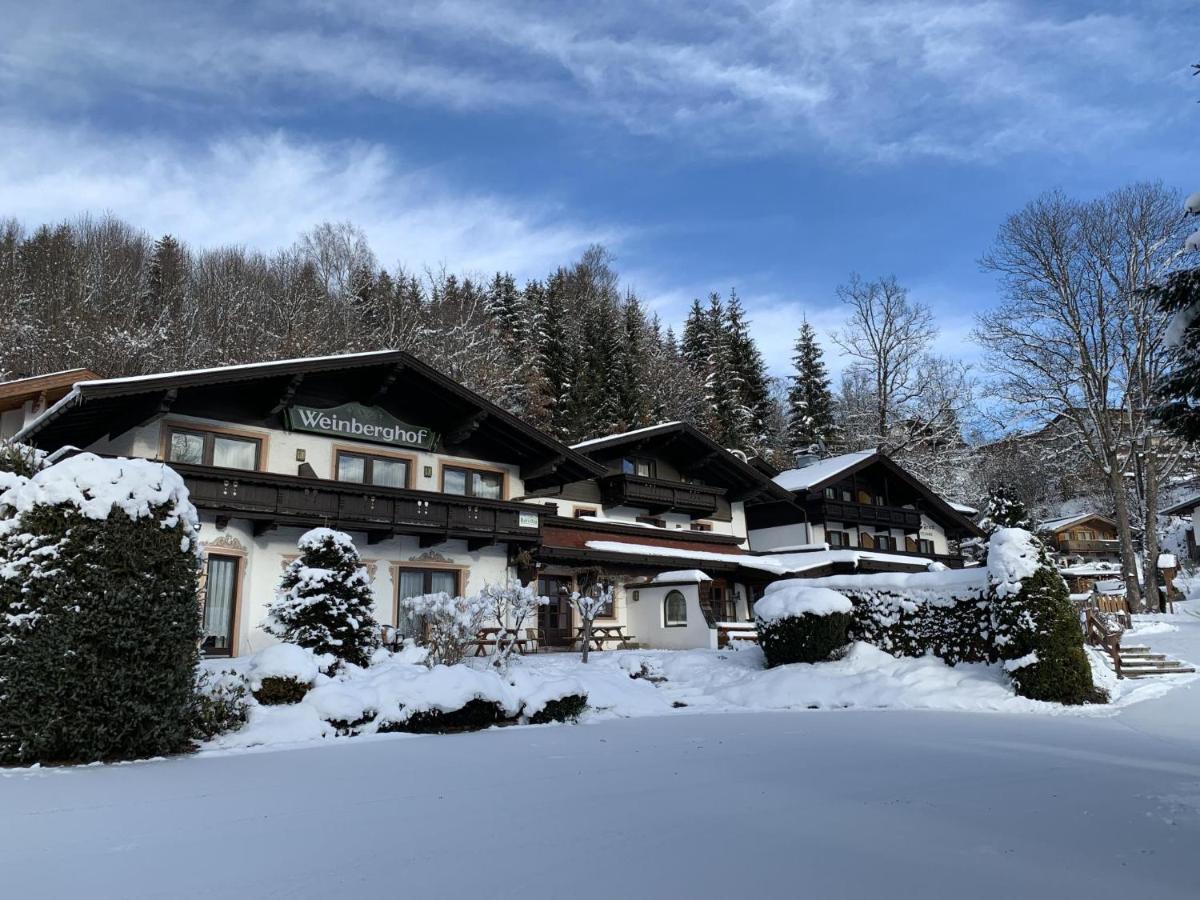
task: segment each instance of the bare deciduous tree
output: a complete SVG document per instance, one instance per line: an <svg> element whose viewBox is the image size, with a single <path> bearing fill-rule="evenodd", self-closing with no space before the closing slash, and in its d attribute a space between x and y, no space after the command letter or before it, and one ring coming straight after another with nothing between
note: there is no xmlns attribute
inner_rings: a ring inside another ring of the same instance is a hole
<svg viewBox="0 0 1200 900"><path fill-rule="evenodd" d="M1161 327L1139 297L1170 251L1170 237L1178 225L1179 199L1158 184L1141 184L1119 190L1095 201L1077 201L1056 190L1038 198L1004 222L992 250L980 260L984 268L1001 276L1006 298L998 308L979 317L975 337L988 352L987 365L997 377L992 388L1011 416L1028 421L1054 422L1071 434L1075 448L1104 473L1115 512L1128 595L1135 606L1142 600L1133 543L1133 521L1125 483L1139 443L1147 440L1151 426L1147 425L1148 388L1161 345ZM1158 468L1152 464L1153 497L1144 511L1150 542L1154 542ZM1148 570L1148 586L1155 584Z"/></svg>

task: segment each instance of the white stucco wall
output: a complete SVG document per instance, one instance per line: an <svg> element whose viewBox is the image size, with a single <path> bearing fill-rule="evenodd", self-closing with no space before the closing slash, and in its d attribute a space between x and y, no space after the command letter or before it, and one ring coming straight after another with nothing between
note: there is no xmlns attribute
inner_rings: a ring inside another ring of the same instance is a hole
<svg viewBox="0 0 1200 900"><path fill-rule="evenodd" d="M786 525L750 530L748 544L753 551L764 552L786 547L802 546L818 540L823 540L823 532L819 538L811 537L810 527L807 523L799 522ZM814 531L821 531L820 526L816 526Z"/></svg>
<svg viewBox="0 0 1200 900"><path fill-rule="evenodd" d="M261 630L261 624L274 597L287 560L297 555L297 541L305 528L281 528L254 538L249 521L234 518L221 530L210 516L204 516L201 523L201 544L204 552L237 556L243 559L236 619L234 655L250 655L276 640ZM400 536L369 546L365 534L350 532L371 577L376 601L374 615L381 624L396 624L396 589L392 574L396 567L455 569L461 572L460 585L465 594L477 593L487 583L500 583L516 575L509 567L505 547L496 545L468 553L464 541L452 541L427 549L420 549L417 537Z"/></svg>
<svg viewBox="0 0 1200 900"><path fill-rule="evenodd" d="M676 586L627 587L627 592L638 591L639 600L634 601L630 595L626 608L626 620L627 630L636 637L636 642L655 649L677 649L716 648L716 631L708 628L699 604L699 594L697 584L687 584ZM666 627L664 602L667 594L673 590L681 591L687 600L687 625Z"/></svg>

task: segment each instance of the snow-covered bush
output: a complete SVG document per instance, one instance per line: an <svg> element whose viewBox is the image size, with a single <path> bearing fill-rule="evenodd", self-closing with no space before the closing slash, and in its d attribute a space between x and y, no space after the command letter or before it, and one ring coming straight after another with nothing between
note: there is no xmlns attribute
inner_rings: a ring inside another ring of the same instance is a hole
<svg viewBox="0 0 1200 900"><path fill-rule="evenodd" d="M1097 699L1076 610L1070 602L1068 588L1042 546L1025 530L1003 529L994 534L989 546L989 569L993 590L991 618L997 652L1018 694L1031 699L1070 704L1080 704Z"/></svg>
<svg viewBox="0 0 1200 900"><path fill-rule="evenodd" d="M36 449L28 446L7 441L0 441L0 473L8 473L26 478L30 478L44 466L44 454Z"/></svg>
<svg viewBox="0 0 1200 900"><path fill-rule="evenodd" d="M524 624L531 614L535 615L538 607L549 603L549 598L538 596L535 583L523 584L515 581L505 585L485 585L481 597L488 606L491 617L501 629L496 635L496 646L492 663L501 670L506 669L508 661L520 637Z"/></svg>
<svg viewBox="0 0 1200 900"><path fill-rule="evenodd" d="M320 671L323 663L328 668L336 662L336 657L330 654L319 657L309 648L289 643L282 643L270 646L254 655L250 664L250 686L255 698L264 705L272 705L296 703L303 699Z"/></svg>
<svg viewBox="0 0 1200 900"><path fill-rule="evenodd" d="M85 452L25 477L0 473L0 760L14 763L124 759L176 753L190 747L196 703L196 673L201 630L197 583L196 516L182 479L167 466L145 460L103 459Z"/></svg>
<svg viewBox="0 0 1200 900"><path fill-rule="evenodd" d="M427 663L430 667L440 664L452 665L461 661L470 645L474 642L489 611L487 601L479 595L468 597L451 596L443 592L402 599L401 605L410 613L421 618L427 629L422 643L428 652Z"/></svg>
<svg viewBox="0 0 1200 900"><path fill-rule="evenodd" d="M754 608L759 639L768 667L800 662L812 663L832 659L848 642L848 629L852 620L853 607L849 599L842 594L828 588L814 587L804 579L790 579L770 584Z"/></svg>
<svg viewBox="0 0 1200 900"><path fill-rule="evenodd" d="M349 535L327 528L316 528L302 535L298 543L300 556L288 565L281 580L278 594L269 609L263 629L285 642L308 648L319 654L329 653L346 662L365 667L379 642L378 629L372 613L374 600L367 571L360 563L358 551Z"/></svg>
<svg viewBox="0 0 1200 900"><path fill-rule="evenodd" d="M218 735L234 731L246 723L248 711L248 689L245 679L235 671L229 670L217 673L201 669L197 681L197 691L193 716L192 736L198 740L210 740Z"/></svg>

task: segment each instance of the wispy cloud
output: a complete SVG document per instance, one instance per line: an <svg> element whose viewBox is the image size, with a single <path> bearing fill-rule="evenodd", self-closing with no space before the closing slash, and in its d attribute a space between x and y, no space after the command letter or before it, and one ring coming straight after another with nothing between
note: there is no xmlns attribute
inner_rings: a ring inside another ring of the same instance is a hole
<svg viewBox="0 0 1200 900"><path fill-rule="evenodd" d="M749 155L816 145L853 161L929 157L990 160L1029 150L1091 151L1143 131L1181 99L1167 80L1191 60L1189 38L1177 23L1189 12L1182 0L1160 0L1111 12L1024 0L901 0L897 2L779 0L726 6L695 2L651 6L620 0L602 6L505 1L399 4L361 0L334 3L194 4L177 9L128 0L78 9L49 0L14 11L0 53L0 85L35 85L65 102L79 99L80 84L120 85L145 100L182 91L214 101L233 95L269 105L293 103L297 89L468 110L516 109L677 140L713 154Z"/></svg>
<svg viewBox="0 0 1200 900"><path fill-rule="evenodd" d="M390 266L398 261L411 267L444 264L457 271L508 271L537 277L578 254L592 241L619 245L624 233L612 227L579 223L552 204L463 191L448 184L436 171L408 167L389 150L371 143L304 141L281 134L231 136L198 144L152 137L115 137L84 128L69 128L0 120L0 183L3 187L1 214L32 224L62 220L84 213L110 212L154 233L173 233L200 247L240 243L267 251L289 245L301 232L322 221L350 220L365 229L381 261Z"/></svg>

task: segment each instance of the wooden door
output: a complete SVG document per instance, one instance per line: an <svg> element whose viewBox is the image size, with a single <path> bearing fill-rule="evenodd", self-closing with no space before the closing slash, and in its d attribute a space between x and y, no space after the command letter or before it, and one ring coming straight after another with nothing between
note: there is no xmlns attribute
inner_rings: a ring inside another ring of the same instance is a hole
<svg viewBox="0 0 1200 900"><path fill-rule="evenodd" d="M570 578L551 576L540 576L538 580L538 595L550 597L550 604L538 608L538 627L542 630L547 646L562 646L569 642L571 635L571 613L569 596L571 588Z"/></svg>

